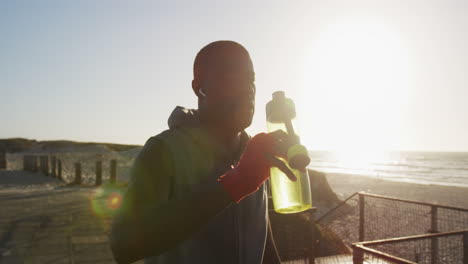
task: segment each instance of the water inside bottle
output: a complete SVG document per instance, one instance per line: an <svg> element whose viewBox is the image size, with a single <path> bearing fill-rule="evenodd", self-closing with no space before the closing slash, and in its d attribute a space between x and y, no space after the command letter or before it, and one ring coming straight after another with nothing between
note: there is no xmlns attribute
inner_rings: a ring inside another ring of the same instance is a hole
<svg viewBox="0 0 468 264"><path fill-rule="evenodd" d="M270 180L273 202L275 212L286 214L302 212L312 207L312 203L309 176L307 170L303 172L291 168L286 160L282 158L278 158L283 161L291 171L295 174L297 181L294 182L289 179L282 171L275 167L271 167L271 173ZM268 131L275 131L280 129L286 132L286 128L284 123L279 123L267 122Z"/></svg>

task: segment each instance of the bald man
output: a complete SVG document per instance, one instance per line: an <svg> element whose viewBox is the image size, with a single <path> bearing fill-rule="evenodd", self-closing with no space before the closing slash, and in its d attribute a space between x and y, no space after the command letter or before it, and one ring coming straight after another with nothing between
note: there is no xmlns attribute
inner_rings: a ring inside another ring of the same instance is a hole
<svg viewBox="0 0 468 264"><path fill-rule="evenodd" d="M146 263L263 263L280 263L273 241L268 219L268 199L264 182L269 176L270 166L277 166L293 180L294 175L275 157L285 154L281 146L286 136L280 133L259 134L251 139L244 131L251 123L254 112L256 87L254 68L248 52L242 45L232 41L218 41L209 44L200 50L195 59L192 86L193 91L198 98L198 110L175 107L168 121L169 129L148 139L133 165L129 186L124 196L122 207L115 216L111 236L112 251L118 263L130 263L143 258Z"/></svg>

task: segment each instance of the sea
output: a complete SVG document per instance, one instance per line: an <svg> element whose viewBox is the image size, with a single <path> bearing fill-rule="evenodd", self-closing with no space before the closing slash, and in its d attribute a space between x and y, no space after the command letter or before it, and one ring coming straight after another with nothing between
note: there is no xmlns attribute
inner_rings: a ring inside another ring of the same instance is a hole
<svg viewBox="0 0 468 264"><path fill-rule="evenodd" d="M349 151L345 152L321 151L310 151L311 162L309 168L323 172L334 173L342 173L368 176L386 180L427 184L432 184L452 186L461 186L468 187L468 152L407 152L400 151L378 152Z"/></svg>

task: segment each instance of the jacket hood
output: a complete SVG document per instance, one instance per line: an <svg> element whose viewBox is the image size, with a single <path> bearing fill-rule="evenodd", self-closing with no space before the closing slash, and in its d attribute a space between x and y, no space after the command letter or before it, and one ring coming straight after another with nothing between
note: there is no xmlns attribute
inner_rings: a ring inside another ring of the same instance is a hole
<svg viewBox="0 0 468 264"><path fill-rule="evenodd" d="M199 126L200 124L199 116L198 114L198 110L194 109L190 109L179 106L177 106L172 112L168 120L168 125L170 129L180 128L185 127L192 127Z"/></svg>
<svg viewBox="0 0 468 264"><path fill-rule="evenodd" d="M191 138L201 146L213 146L213 144L217 145L207 133L206 135L206 130L197 128L202 128L198 110L185 108L180 106L176 106L172 112L168 120L168 125L170 130L176 129L187 128L196 128L194 129L185 130ZM240 146L238 153L239 157L244 150L246 146L248 141L250 140L250 136L244 130L241 131Z"/></svg>

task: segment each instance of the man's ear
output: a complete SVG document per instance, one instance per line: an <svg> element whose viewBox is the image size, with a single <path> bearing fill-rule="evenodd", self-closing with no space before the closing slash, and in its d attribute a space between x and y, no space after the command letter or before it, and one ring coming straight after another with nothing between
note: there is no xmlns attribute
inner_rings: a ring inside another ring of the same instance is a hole
<svg viewBox="0 0 468 264"><path fill-rule="evenodd" d="M202 85L200 81L196 79L195 79L193 80L192 81L192 88L195 93L199 99L205 99L206 97L206 95Z"/></svg>

